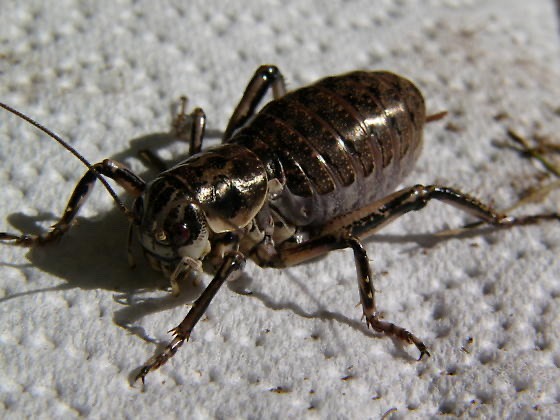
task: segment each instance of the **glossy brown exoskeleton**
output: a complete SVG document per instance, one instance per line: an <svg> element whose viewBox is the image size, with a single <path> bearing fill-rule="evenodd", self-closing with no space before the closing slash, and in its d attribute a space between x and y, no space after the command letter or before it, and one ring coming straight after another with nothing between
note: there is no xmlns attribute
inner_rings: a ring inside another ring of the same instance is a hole
<svg viewBox="0 0 560 420"><path fill-rule="evenodd" d="M420 92L410 81L392 73L358 71L320 80L312 85L287 93L282 76L275 66L265 65L257 70L232 116L224 135L222 145L200 152L206 122L204 112L198 108L187 116L183 108L176 121L176 127L189 127L190 157L147 183L116 161L108 160L91 165L72 148L51 132L6 105L1 105L47 132L84 162L89 169L77 186L59 222L47 233L37 236L0 233L0 239L19 245L28 246L50 242L67 231L97 178L106 184L104 177L112 178L136 199L130 211L110 192L131 221L131 228L151 265L169 277L173 291L177 294L179 281L193 270L204 269L215 276L183 320L173 331L174 337L164 351L150 359L136 376L144 381L146 374L167 362L185 341L223 283L239 274L248 257L260 266L279 268L298 264L336 249L349 248L353 251L358 277L360 298L366 323L375 330L416 345L421 357L429 354L423 342L405 329L380 319L375 304L371 270L362 240L405 213L423 208L429 200L436 199L449 203L487 223L506 227L560 217L557 213L516 218L499 214L472 197L450 188L434 185L420 185L392 192L412 168L421 150L424 123L441 116L426 117L424 101ZM271 88L275 99L255 113L260 101Z"/></svg>

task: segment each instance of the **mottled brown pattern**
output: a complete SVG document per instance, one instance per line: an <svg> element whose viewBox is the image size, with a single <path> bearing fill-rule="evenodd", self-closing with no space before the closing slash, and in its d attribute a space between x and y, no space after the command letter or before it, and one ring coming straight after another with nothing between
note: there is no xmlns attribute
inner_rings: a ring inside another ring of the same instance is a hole
<svg viewBox="0 0 560 420"><path fill-rule="evenodd" d="M251 150L235 145L225 145L193 156L184 162L161 174L154 182L162 180L166 183L173 182L182 184L180 188L175 188L176 191L184 191L189 198L194 200L201 205L215 231L229 230L233 227L243 227L251 221L262 206L266 198L267 184L264 165Z"/></svg>

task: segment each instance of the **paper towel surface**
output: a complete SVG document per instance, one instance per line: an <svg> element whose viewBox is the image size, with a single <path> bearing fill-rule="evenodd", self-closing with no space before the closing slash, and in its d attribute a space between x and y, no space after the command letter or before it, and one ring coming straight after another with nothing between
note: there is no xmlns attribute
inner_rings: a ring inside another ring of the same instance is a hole
<svg viewBox="0 0 560 420"><path fill-rule="evenodd" d="M376 276L377 302L386 319L406 327L425 340L433 357L417 363L417 350L367 330L361 316L354 263L350 251L337 251L320 260L284 270L263 270L248 262L242 281L223 287L187 343L168 364L148 376L145 389L129 386L135 372L170 336L166 332L181 321L209 278L202 276L202 286L187 285L178 299L162 290L167 283L139 257L135 270L129 269L126 258L127 222L99 184L79 215L78 224L59 243L33 250L2 246L0 266L0 415L4 418L154 418L378 418L389 412L392 419L450 415L557 417L560 413L560 309L560 225L552 223L450 239L427 248L437 230L461 226L473 219L452 208L432 202L424 211L405 216L366 243ZM413 173L402 185L437 183L457 187L503 209L510 206L526 188L555 181L537 164L492 143L505 140L508 127L528 137L539 135L560 143L560 61L558 7L553 1L490 0L372 1L158 2L66 2L4 2L0 19L0 98L59 133L93 163L109 157L122 161L143 176L151 176L135 155L142 148L160 149L163 159L176 160L187 148L166 138L172 116L170 108L184 93L207 113L209 132L223 130L252 73L262 63L278 64L292 90L325 76L357 69L387 69L412 79L424 93L429 112L450 111L445 120L426 126L424 151ZM0 115L1 231L36 233L55 222L85 168L65 150L24 122L3 111ZM560 211L558 191L539 203L522 208L519 213Z"/></svg>

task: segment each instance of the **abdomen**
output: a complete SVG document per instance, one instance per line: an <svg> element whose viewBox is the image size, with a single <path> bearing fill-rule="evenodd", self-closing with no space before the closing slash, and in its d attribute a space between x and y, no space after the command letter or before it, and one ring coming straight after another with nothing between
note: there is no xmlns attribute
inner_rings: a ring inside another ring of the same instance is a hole
<svg viewBox="0 0 560 420"><path fill-rule="evenodd" d="M323 79L312 85L294 91L266 105L247 126L241 129L230 141L244 145L256 153L267 167L269 179L276 178L285 185L284 190L271 203L286 219L297 226L320 225L334 217L362 207L392 192L410 171L420 152L425 115L425 107L421 92L409 81L392 73L359 71Z"/></svg>

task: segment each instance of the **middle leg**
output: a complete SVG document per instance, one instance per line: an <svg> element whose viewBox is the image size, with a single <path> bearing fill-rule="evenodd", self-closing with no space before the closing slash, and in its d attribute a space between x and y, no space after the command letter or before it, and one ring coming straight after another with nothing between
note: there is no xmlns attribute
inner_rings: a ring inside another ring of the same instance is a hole
<svg viewBox="0 0 560 420"><path fill-rule="evenodd" d="M420 339L404 328L389 322L380 320L375 303L375 289L373 283L373 278L368 256L361 242L356 238L350 235L343 239L345 244L353 250L356 267L361 303L367 326L372 328L376 331L384 333L389 336L393 336L409 344L414 344L420 352L419 361L425 355L429 357L430 355L424 343Z"/></svg>
<svg viewBox="0 0 560 420"><path fill-rule="evenodd" d="M541 221L560 221L560 213L541 214L517 217L509 216L496 212L476 199L457 190L436 185L417 185L396 192L377 202L358 210L338 217L326 224L309 240L300 244L289 242L283 242L276 247L275 252L266 257L266 253L255 253L258 257L256 261L262 266L283 267L295 265L323 255L334 250L348 248L353 249L358 275L361 301L368 326L400 339L405 342L415 344L421 353L420 358L424 355L429 355L423 342L402 327L380 320L376 311L372 278L367 255L359 239L373 235L379 229L406 213L424 208L430 200L435 199L452 205L476 217L485 223L504 228L537 223Z"/></svg>

